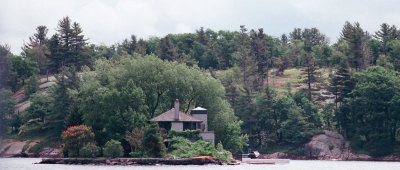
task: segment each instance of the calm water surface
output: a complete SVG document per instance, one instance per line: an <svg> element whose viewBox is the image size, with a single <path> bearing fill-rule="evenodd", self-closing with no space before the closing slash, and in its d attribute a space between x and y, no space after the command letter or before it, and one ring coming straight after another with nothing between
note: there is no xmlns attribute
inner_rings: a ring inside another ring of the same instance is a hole
<svg viewBox="0 0 400 170"><path fill-rule="evenodd" d="M280 165L245 165L227 166L229 165L221 166L217 165L195 166L168 166L164 165L154 166L108 166L86 165L59 165L37 164L32 164L40 161L40 158L0 158L0 170L81 170L79 169L86 170L329 170L333 169L344 170L400 170L400 162L375 162L353 161L292 161L288 164Z"/></svg>

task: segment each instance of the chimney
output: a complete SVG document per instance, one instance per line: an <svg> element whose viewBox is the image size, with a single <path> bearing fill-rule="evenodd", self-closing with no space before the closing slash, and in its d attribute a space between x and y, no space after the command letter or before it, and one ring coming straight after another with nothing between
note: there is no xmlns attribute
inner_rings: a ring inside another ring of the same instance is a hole
<svg viewBox="0 0 400 170"><path fill-rule="evenodd" d="M180 108L179 104L179 100L177 99L176 98L174 106L175 108L175 120L179 120L179 106Z"/></svg>

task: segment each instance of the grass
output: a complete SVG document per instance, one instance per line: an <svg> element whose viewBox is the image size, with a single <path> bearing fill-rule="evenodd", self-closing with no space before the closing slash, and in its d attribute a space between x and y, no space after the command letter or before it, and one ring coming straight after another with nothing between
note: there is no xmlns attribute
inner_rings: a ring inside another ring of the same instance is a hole
<svg viewBox="0 0 400 170"><path fill-rule="evenodd" d="M291 89L293 93L297 91L300 87L305 87L305 81L306 79L304 75L303 68L293 68L285 70L282 76L277 76L275 75L276 69L272 69L269 74L269 84L273 86L275 90L279 93L283 93L287 92L287 83L290 83L292 89ZM328 81L330 69L324 68L323 68L316 70L321 74L320 78L321 82L325 82Z"/></svg>

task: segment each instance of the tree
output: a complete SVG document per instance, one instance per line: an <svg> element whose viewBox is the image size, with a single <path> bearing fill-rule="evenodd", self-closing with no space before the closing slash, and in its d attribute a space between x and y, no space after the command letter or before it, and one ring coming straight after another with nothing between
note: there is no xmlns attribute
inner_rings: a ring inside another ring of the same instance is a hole
<svg viewBox="0 0 400 170"><path fill-rule="evenodd" d="M122 57L118 60L98 60L94 66L95 74L88 69L83 73L81 87L77 90L75 103L79 106L79 111L83 114L83 118L85 123L92 126L95 133L97 134L96 139L99 144L104 143L112 137L116 139L125 137L125 133L141 126L140 124L135 124L137 120L147 120L164 112L172 107L174 99L179 99L183 112L188 112L196 106L201 106L208 109L209 126L209 130L215 130L216 137L216 141L223 141L220 139L228 139L226 131L226 127L237 120L235 115L229 104L225 99L225 90L220 82L201 70L199 67L190 67L186 65L175 62L164 61L155 56L152 55L148 56L134 58L130 57ZM229 138L236 138L232 134Z"/></svg>
<svg viewBox="0 0 400 170"><path fill-rule="evenodd" d="M141 54L139 55L144 56L146 53L146 49L147 49L145 40L141 39L139 39L139 41L137 43L136 53Z"/></svg>
<svg viewBox="0 0 400 170"><path fill-rule="evenodd" d="M306 52L311 52L312 48L313 47L317 45L325 45L328 43L326 39L326 36L321 33L320 32L316 27L309 29L307 28L303 30L301 34L302 40L304 43L304 48Z"/></svg>
<svg viewBox="0 0 400 170"><path fill-rule="evenodd" d="M38 81L39 81L38 77L37 75L33 75L28 78L26 86L24 87L25 93L25 94L29 96L30 95L36 92L36 91L39 87Z"/></svg>
<svg viewBox="0 0 400 170"><path fill-rule="evenodd" d="M32 102L30 106L27 110L28 114L28 118L31 119L39 118L42 122L45 122L45 119L48 115L51 110L51 102L49 97L41 94L35 94L31 95L31 102Z"/></svg>
<svg viewBox="0 0 400 170"><path fill-rule="evenodd" d="M7 131L6 132L7 125L6 127L7 123L6 121L8 116L9 117L14 112L14 108L15 102L12 96L13 93L11 91L4 88L1 88L0 91L0 136L3 136Z"/></svg>
<svg viewBox="0 0 400 170"><path fill-rule="evenodd" d="M295 28L289 35L289 37L291 41L298 40L302 40L302 36L301 33L302 35L302 30L299 28Z"/></svg>
<svg viewBox="0 0 400 170"><path fill-rule="evenodd" d="M349 44L350 49L351 61L350 65L357 70L359 70L367 67L369 58L368 53L369 53L367 48L366 47L366 43L367 37L365 33L358 22L352 24L348 22L346 22L342 30L341 35L344 40Z"/></svg>
<svg viewBox="0 0 400 170"><path fill-rule="evenodd" d="M39 26L36 28L36 32L37 31L33 36L29 37L29 41L28 43L24 45L23 50L24 56L33 60L37 62L41 74L47 74L48 72L48 68L47 70L48 64L48 57L50 54L50 52L47 46L48 41L47 34L48 30L46 26Z"/></svg>
<svg viewBox="0 0 400 170"><path fill-rule="evenodd" d="M78 23L71 21L69 17L66 17L59 21L57 29L57 34L53 35L49 42L49 46L51 54L49 57L51 64L53 70L58 72L62 67L67 66L76 66L79 70L82 66L91 64L90 57L88 54L88 51L86 47L87 43L85 42L87 41L82 34L82 29Z"/></svg>
<svg viewBox="0 0 400 170"><path fill-rule="evenodd" d="M338 109L338 106L344 102L345 102L345 98L349 97L349 93L350 93L354 86L354 84L351 78L351 73L348 65L346 61L342 61L338 67L336 72L331 77L330 82L330 86L329 91L333 93L334 96L335 94L335 108Z"/></svg>
<svg viewBox="0 0 400 170"><path fill-rule="evenodd" d="M16 84L18 84L22 79L22 85L25 85L25 80L33 75L37 75L39 72L38 66L36 62L31 60L28 58L25 59L21 57L17 56L18 57L13 57L11 58L13 71L14 72L16 73Z"/></svg>
<svg viewBox="0 0 400 170"><path fill-rule="evenodd" d="M250 55L250 46L249 37L247 33L247 30L243 24L241 27L240 25L240 31L238 45L239 49L238 50L238 55L240 55L240 64L242 75L242 81L245 87L250 87L250 81L249 79L253 73L253 65L254 63L252 58Z"/></svg>
<svg viewBox="0 0 400 170"><path fill-rule="evenodd" d="M388 47L389 45L390 50L388 54L389 56L389 58L394 67L394 68L396 71L400 71L400 40L394 40L390 42L389 41Z"/></svg>
<svg viewBox="0 0 400 170"><path fill-rule="evenodd" d="M161 59L167 60L169 61L173 61L178 59L178 55L177 50L171 39L169 35L168 35L161 39L160 48L160 55Z"/></svg>
<svg viewBox="0 0 400 170"><path fill-rule="evenodd" d="M388 55L389 48L388 46L389 42L396 39L400 36L396 27L397 26L390 26L389 24L385 23L384 23L380 25L380 30L376 32L375 33L374 37L378 39L381 42L382 46L381 51L384 55Z"/></svg>
<svg viewBox="0 0 400 170"><path fill-rule="evenodd" d="M16 85L12 85L12 77L14 77L13 74L12 64L11 55L9 48L7 45L0 45L0 85L0 89L3 88L11 88Z"/></svg>
<svg viewBox="0 0 400 170"><path fill-rule="evenodd" d="M271 68L271 60L272 62L271 55L269 50L268 41L268 37L264 34L263 29L259 29L258 32L252 30L250 33L252 54L256 57L255 58L257 69L257 82L257 90L261 90L264 84L264 80L266 79L267 87L268 85L268 75L269 71Z"/></svg>
<svg viewBox="0 0 400 170"><path fill-rule="evenodd" d="M304 63L305 69L303 70L305 75L305 82L307 83L308 93L308 98L311 102L312 98L312 84L317 82L319 81L318 76L320 74L317 70L315 59L311 54L307 53L303 53L302 58L302 59Z"/></svg>
<svg viewBox="0 0 400 170"><path fill-rule="evenodd" d="M397 106L393 108L392 103L397 101L397 97L400 92L400 89L398 85L400 81L398 72L390 71L378 66L372 66L361 72L355 73L354 78L355 78L356 84L352 92L349 100L350 106L351 129L352 129L351 137L355 140L359 141L360 147L368 148L373 155L380 155L389 153L392 151L391 147L396 141L397 134L393 133L394 129L398 129L399 121L398 116L393 112Z"/></svg>
<svg viewBox="0 0 400 170"><path fill-rule="evenodd" d="M156 158L161 157L163 157L166 151L166 149L162 139L161 134L157 125L158 124L153 123L144 127L143 131L142 148L146 157Z"/></svg>
<svg viewBox="0 0 400 170"><path fill-rule="evenodd" d="M63 149L64 149L64 153L67 153L67 156L72 157L78 157L79 155L79 151L84 147L87 145L93 144L95 143L94 138L94 134L90 126L89 126L82 124L83 125L67 127L69 128L68 129L62 132L61 137L65 145Z"/></svg>

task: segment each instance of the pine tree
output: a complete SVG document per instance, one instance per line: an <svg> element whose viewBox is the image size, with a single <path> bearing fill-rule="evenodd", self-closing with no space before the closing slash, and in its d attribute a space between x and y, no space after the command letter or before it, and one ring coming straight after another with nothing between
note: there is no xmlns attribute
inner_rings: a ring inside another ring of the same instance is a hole
<svg viewBox="0 0 400 170"><path fill-rule="evenodd" d="M264 80L266 79L267 87L268 85L268 73L271 68L271 55L268 47L268 43L267 38L263 31L264 30L260 28L258 31L251 30L250 35L251 41L250 46L251 44L252 53L255 57L256 64L257 68L257 84L256 90L261 90L264 84Z"/></svg>
<svg viewBox="0 0 400 170"><path fill-rule="evenodd" d="M397 28L393 24L393 26L388 25L390 24L384 23L379 27L381 27L379 31L375 32L375 33L374 37L378 39L381 42L382 46L382 52L384 55L388 55L389 48L388 47L390 41L394 40L399 37Z"/></svg>
<svg viewBox="0 0 400 170"><path fill-rule="evenodd" d="M168 35L161 39L160 48L161 52L160 55L161 59L166 60L173 61L177 59L178 59L178 54L177 50L170 37Z"/></svg>
<svg viewBox="0 0 400 170"><path fill-rule="evenodd" d="M48 57L50 54L50 52L47 46L48 38L47 39L47 34L48 30L46 26L38 26L36 29L37 32L32 36L29 38L29 42L23 46L23 52L25 57L30 58L38 63L39 68L41 74L47 74L48 72Z"/></svg>
<svg viewBox="0 0 400 170"><path fill-rule="evenodd" d="M10 55L11 54L8 46L4 45L0 45L0 85L0 89L5 88L12 88L12 69L13 71L12 66Z"/></svg>
<svg viewBox="0 0 400 170"><path fill-rule="evenodd" d="M49 48L51 53L50 60L50 64L53 71L59 72L65 66L74 66L80 69L84 65L90 65L91 63L87 48L86 47L87 43L85 42L87 41L82 34L82 29L79 24L75 22L73 24L69 17L66 17L59 21L58 25L57 32L49 41Z"/></svg>
<svg viewBox="0 0 400 170"><path fill-rule="evenodd" d="M291 41L296 40L302 40L302 34L301 36L302 30L299 28L295 28L289 35L289 37Z"/></svg>
<svg viewBox="0 0 400 170"><path fill-rule="evenodd" d="M136 53L137 53L143 56L146 54L146 49L147 49L146 45L146 41L142 40L144 39L139 39L139 41L137 43Z"/></svg>
<svg viewBox="0 0 400 170"><path fill-rule="evenodd" d="M240 56L240 60L241 60L240 64L242 75L242 80L245 87L250 87L250 83L249 79L252 75L254 71L253 70L254 66L253 68L254 61L253 61L251 56L250 55L250 50L249 37L247 33L247 30L243 24L242 26L240 26L241 30L239 36L238 47L239 47L238 51Z"/></svg>
<svg viewBox="0 0 400 170"><path fill-rule="evenodd" d="M357 70L363 69L366 68L369 63L367 61L369 58L369 52L366 46L367 35L366 34L363 30L358 22L352 24L348 22L346 22L342 30L341 35L344 40L348 43L350 48L351 62L351 66Z"/></svg>

